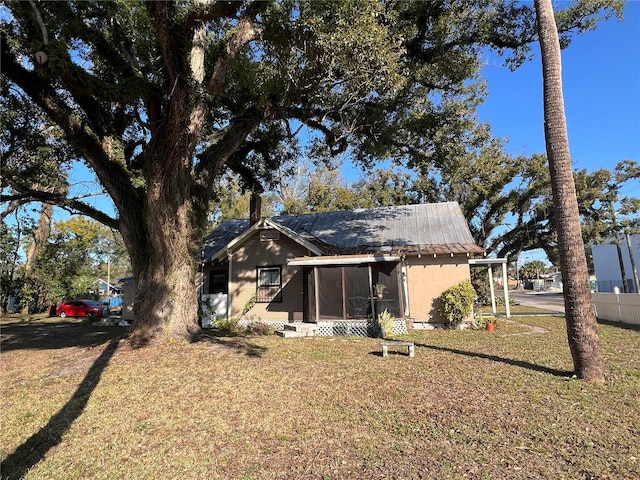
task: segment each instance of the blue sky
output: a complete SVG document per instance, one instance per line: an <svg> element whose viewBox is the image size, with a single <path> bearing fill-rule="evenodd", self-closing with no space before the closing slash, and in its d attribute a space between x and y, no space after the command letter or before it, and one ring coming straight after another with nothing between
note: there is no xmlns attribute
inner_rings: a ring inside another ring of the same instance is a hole
<svg viewBox="0 0 640 480"><path fill-rule="evenodd" d="M640 161L640 1L631 1L626 5L623 22L613 18L599 24L596 30L574 36L570 46L562 51L563 87L570 151L574 169L596 170L602 168L613 169L618 162L625 159ZM543 122L542 76L540 55L536 44L534 58L513 72L498 63L486 66L482 72L487 82L488 97L478 110L478 119L491 125L493 136L508 138L507 151L514 155L529 155L533 153L545 153ZM520 260L546 260L546 256L541 249L521 254ZM627 185L621 192L626 195L640 196L640 183Z"/></svg>
<svg viewBox="0 0 640 480"><path fill-rule="evenodd" d="M640 1L632 1L626 5L623 22L613 18L598 25L597 29L575 36L569 47L562 52L564 97L570 148L574 168L592 171L601 168L612 168L622 159L640 160ZM545 152L543 123L542 82L540 58L537 47L535 57L513 73L501 65L489 65L482 71L488 83L488 98L478 111L478 120L490 123L495 136L508 138L507 150L514 155ZM640 184L626 188L633 188L640 195Z"/></svg>

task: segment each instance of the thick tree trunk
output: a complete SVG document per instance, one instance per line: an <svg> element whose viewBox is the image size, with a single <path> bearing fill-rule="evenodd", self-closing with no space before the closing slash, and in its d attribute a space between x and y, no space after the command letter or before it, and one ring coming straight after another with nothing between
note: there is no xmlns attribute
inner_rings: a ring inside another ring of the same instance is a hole
<svg viewBox="0 0 640 480"><path fill-rule="evenodd" d="M136 295L134 305L135 320L130 338L133 346L143 346L155 337L168 337L189 342L197 340L200 332L197 316L198 300L196 291L197 255L200 249L196 232L200 232L197 219L203 217L195 213L191 194L192 182L189 170L191 152L188 148L180 149L180 139L174 142L168 139L179 137L168 132L152 150L153 160L148 162L145 174L148 184L144 207L144 226L136 225L134 238L123 228L123 237L128 234L134 252L131 256L136 282Z"/></svg>
<svg viewBox="0 0 640 480"><path fill-rule="evenodd" d="M150 246L144 259L137 258L135 263L143 268L133 268L136 284L136 293L134 303L134 315L135 319L130 337L133 346L142 347L155 338L169 337L180 340L190 342L198 339L200 329L197 319L198 300L196 292L195 278L197 271L193 249L193 228L176 228L178 222L160 222L158 217L167 217L168 208L163 208L164 214L156 209L156 215L151 216L150 223L154 223L153 216L158 219L157 224L148 228Z"/></svg>
<svg viewBox="0 0 640 480"><path fill-rule="evenodd" d="M544 124L547 154L551 177L562 274L563 278L567 333L576 375L582 379L599 382L604 380L595 313L591 297L586 258L581 230L578 206L570 156L562 90L560 45L551 0L535 0L535 4L539 39L542 59L544 91Z"/></svg>

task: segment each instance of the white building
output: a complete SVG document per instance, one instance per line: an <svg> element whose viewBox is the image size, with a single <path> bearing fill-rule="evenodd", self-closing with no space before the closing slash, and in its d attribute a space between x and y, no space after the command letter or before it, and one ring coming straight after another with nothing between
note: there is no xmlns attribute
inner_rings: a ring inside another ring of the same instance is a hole
<svg viewBox="0 0 640 480"><path fill-rule="evenodd" d="M592 245L592 251L595 273L597 281L597 288L599 292L613 292L616 286L620 292L624 292L621 265L619 259L617 247L612 240L610 244L596 245ZM640 234L630 235L631 251L629 250L626 239L624 235L620 235L619 240L625 279L630 293L638 293L638 288L634 281L634 272L632 267L631 254L636 268L636 270L639 266L640 258Z"/></svg>

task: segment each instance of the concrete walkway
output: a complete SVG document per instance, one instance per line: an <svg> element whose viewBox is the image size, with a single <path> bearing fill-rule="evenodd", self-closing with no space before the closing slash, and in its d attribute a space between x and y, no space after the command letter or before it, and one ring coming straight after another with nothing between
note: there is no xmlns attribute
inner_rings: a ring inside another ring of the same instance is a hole
<svg viewBox="0 0 640 480"><path fill-rule="evenodd" d="M509 334L503 334L500 336L514 336L531 334L536 333L549 333L549 330L541 327L523 323L513 320L513 315L511 319L503 318L500 319L500 322L502 322L514 325L518 325L522 327L526 328L530 331L525 332L521 332Z"/></svg>

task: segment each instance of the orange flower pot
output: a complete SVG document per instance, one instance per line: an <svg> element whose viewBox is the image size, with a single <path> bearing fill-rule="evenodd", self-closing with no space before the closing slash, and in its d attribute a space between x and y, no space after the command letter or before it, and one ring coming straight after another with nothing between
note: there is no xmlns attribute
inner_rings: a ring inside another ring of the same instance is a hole
<svg viewBox="0 0 640 480"><path fill-rule="evenodd" d="M494 331L495 328L495 324L493 323L487 323L486 325L486 329L489 331Z"/></svg>

